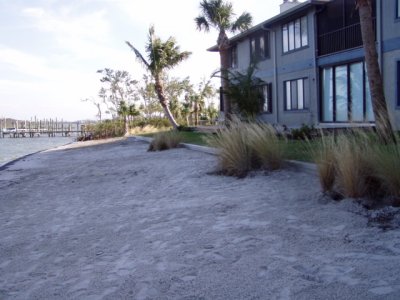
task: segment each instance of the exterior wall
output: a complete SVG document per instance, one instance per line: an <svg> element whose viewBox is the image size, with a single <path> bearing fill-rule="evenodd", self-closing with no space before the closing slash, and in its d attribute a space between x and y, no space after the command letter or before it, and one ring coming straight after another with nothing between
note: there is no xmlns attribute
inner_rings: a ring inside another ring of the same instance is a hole
<svg viewBox="0 0 400 300"><path fill-rule="evenodd" d="M396 130L400 130L400 107L397 106L397 83L400 78L397 77L397 62L400 61L400 19L396 18L396 0L379 0L377 5L381 5L381 16L382 14L381 23L382 28L381 31L382 41L381 46L382 52L383 76L386 99L392 120L392 124Z"/></svg>
<svg viewBox="0 0 400 300"><path fill-rule="evenodd" d="M305 14L298 14L277 23L270 29L270 57L260 62L255 75L267 83L272 83L272 113L261 113L259 118L269 123L285 125L289 127L298 127L304 124L320 126L327 126L320 122L320 95L319 70L323 67L364 60L364 51L361 47L318 57L316 57L316 50L318 49L316 33L316 17L314 7L307 12L308 30L308 46L283 54L282 25L301 17ZM387 101L394 127L400 131L400 108L397 104L398 87L397 64L400 59L400 18L396 18L396 0L376 0L377 26L377 45L381 63ZM285 98L284 81L307 78L304 90L305 98L308 103L307 109L289 111L285 110ZM237 43L238 63L238 71L245 72L250 63L250 36L244 38Z"/></svg>
<svg viewBox="0 0 400 300"><path fill-rule="evenodd" d="M399 91L397 91L397 83L400 78L397 77L397 62L400 61L400 48L399 50L388 52L383 55L384 82L385 94L387 103L393 126L394 126L396 130L400 130L400 108L397 104L397 96Z"/></svg>
<svg viewBox="0 0 400 300"><path fill-rule="evenodd" d="M270 64L259 68L258 76L263 79L273 83L273 114L263 114L260 116L262 120L283 125L290 127L299 127L303 124L311 125L315 125L318 120L317 91L315 60L314 11L310 11L307 15L308 46L286 53L283 52L282 32L282 25L305 15L299 15L294 17L274 26L272 29L274 33L272 38L271 53L276 53L276 66L277 80L274 79L274 57L271 56ZM301 110L285 111L285 100L284 81L306 78L304 89L304 96L308 105L307 109Z"/></svg>
<svg viewBox="0 0 400 300"><path fill-rule="evenodd" d="M285 125L289 127L299 127L303 124L312 125L318 123L317 86L315 60L314 11L310 11L307 15L308 46L288 53L283 53L282 32L282 25L305 15L304 14L288 19L283 23L275 25L270 32L270 57L258 63L255 75L267 83L272 83L272 113L264 113L260 114L259 118L264 121L269 123ZM285 97L284 86L284 82L288 80L300 79L301 78L307 78L304 89L305 98L308 105L307 109L292 111L286 111L284 101ZM250 63L250 39L246 38L237 43L238 65L237 71L245 72ZM274 77L277 73L277 78Z"/></svg>

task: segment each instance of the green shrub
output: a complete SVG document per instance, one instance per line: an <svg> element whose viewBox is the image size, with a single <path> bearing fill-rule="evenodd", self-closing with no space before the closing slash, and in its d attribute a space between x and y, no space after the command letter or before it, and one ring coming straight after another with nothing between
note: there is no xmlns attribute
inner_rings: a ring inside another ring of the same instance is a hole
<svg viewBox="0 0 400 300"><path fill-rule="evenodd" d="M120 137L124 135L125 131L124 125L123 121L119 120L106 120L94 124L90 124L86 126L84 138L81 140L90 139L103 139L116 137Z"/></svg>
<svg viewBox="0 0 400 300"><path fill-rule="evenodd" d="M312 125L311 127L305 124L301 124L303 125L299 128L297 129L292 129L290 133L291 138L297 140L302 140L311 139L316 132L315 128Z"/></svg>
<svg viewBox="0 0 400 300"><path fill-rule="evenodd" d="M182 141L182 137L179 132L173 131L167 131L169 132L164 132L156 134L153 139L149 146L148 151L161 151L170 149L175 148L177 148Z"/></svg>

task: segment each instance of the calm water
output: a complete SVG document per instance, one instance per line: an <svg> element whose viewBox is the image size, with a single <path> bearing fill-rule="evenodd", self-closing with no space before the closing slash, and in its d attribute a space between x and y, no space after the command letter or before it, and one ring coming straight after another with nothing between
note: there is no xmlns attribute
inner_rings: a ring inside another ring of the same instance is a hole
<svg viewBox="0 0 400 300"><path fill-rule="evenodd" d="M10 161L23 156L29 154L63 145L73 142L75 139L75 137L50 137L20 138L11 138L7 137L5 138L0 138L0 166Z"/></svg>

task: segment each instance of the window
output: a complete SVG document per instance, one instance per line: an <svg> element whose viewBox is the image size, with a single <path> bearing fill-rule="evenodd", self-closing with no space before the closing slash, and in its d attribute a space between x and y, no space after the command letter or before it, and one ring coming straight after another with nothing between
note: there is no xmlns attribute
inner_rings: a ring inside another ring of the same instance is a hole
<svg viewBox="0 0 400 300"><path fill-rule="evenodd" d="M307 17L305 16L296 20L283 25L282 30L283 52L287 52L304 47L308 45L308 36L307 21Z"/></svg>
<svg viewBox="0 0 400 300"><path fill-rule="evenodd" d="M262 32L250 38L250 48L251 62L255 62L267 59L269 56L269 33L267 32Z"/></svg>
<svg viewBox="0 0 400 300"><path fill-rule="evenodd" d="M236 45L234 46L230 49L230 67L233 68L233 69L238 67L238 58L237 51L237 47Z"/></svg>
<svg viewBox="0 0 400 300"><path fill-rule="evenodd" d="M397 18L400 18L400 0L395 1L397 2L396 5L396 14Z"/></svg>
<svg viewBox="0 0 400 300"><path fill-rule="evenodd" d="M268 84L263 85L260 87L261 91L261 93L263 96L261 106L261 112L266 113L272 113L272 83L268 83Z"/></svg>
<svg viewBox="0 0 400 300"><path fill-rule="evenodd" d="M306 80L305 78L301 78L303 79L299 79L287 81L284 82L285 104L285 110L289 111L294 110L303 110L308 108L306 103L305 101L304 88Z"/></svg>
<svg viewBox="0 0 400 300"><path fill-rule="evenodd" d="M397 61L397 106L400 107L400 61Z"/></svg>
<svg viewBox="0 0 400 300"><path fill-rule="evenodd" d="M365 67L363 62L357 62L355 63L347 64L323 68L321 74L321 83L322 87L321 94L321 118L323 122L357 122L374 121L371 99L366 73Z"/></svg>

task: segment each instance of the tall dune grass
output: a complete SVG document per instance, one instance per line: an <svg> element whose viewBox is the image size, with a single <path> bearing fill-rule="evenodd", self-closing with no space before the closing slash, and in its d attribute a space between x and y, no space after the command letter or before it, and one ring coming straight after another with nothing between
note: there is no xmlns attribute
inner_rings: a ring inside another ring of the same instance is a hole
<svg viewBox="0 0 400 300"><path fill-rule="evenodd" d="M363 197L372 198L377 201L382 197L390 196L400 201L400 148L399 143L395 144L381 144L379 138L375 133L356 130L349 130L334 137L335 136L322 135L322 146L313 153L315 161L318 167L318 171L322 189L325 192L333 192L338 193L345 197L358 198Z"/></svg>
<svg viewBox="0 0 400 300"><path fill-rule="evenodd" d="M165 132L157 133L154 137L152 141L149 146L148 151L161 151L179 147L179 145L182 141L182 137L179 132L175 131L169 131Z"/></svg>
<svg viewBox="0 0 400 300"><path fill-rule="evenodd" d="M242 122L238 118L234 118L227 127L219 131L216 135L212 136L207 139L208 144L219 149L218 159L219 161L219 170L227 175L241 177L246 176L249 171L261 168L270 170L274 170L280 168L283 162L283 147L281 142L280 144L273 127L267 124Z"/></svg>

